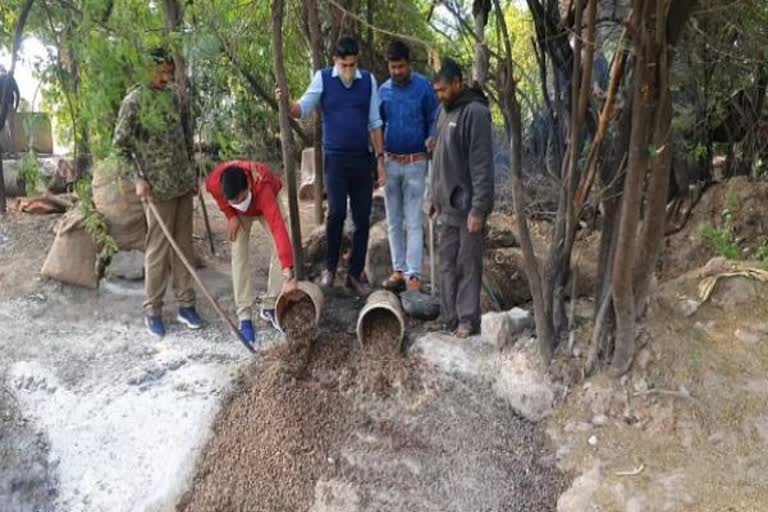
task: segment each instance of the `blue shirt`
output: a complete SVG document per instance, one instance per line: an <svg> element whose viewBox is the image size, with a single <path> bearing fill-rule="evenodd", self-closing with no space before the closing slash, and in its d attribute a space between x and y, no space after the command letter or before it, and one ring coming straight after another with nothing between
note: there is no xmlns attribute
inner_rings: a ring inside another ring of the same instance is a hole
<svg viewBox="0 0 768 512"><path fill-rule="evenodd" d="M383 83L379 91L379 95L381 99L381 116L385 125L384 138L384 147L387 152L403 155L426 152L425 143L427 138L434 135L439 104L431 83L423 76L412 71L408 82L402 85L390 79Z"/></svg>
<svg viewBox="0 0 768 512"><path fill-rule="evenodd" d="M302 118L308 118L318 104L323 93L323 83L321 71L315 73L309 86L299 101L301 109ZM368 121L368 127L370 131L381 127L383 123L380 117L378 87L374 75L370 74L372 85ZM341 80L338 76L338 70L335 65L332 69L331 77ZM356 70L355 80L363 79L360 70Z"/></svg>

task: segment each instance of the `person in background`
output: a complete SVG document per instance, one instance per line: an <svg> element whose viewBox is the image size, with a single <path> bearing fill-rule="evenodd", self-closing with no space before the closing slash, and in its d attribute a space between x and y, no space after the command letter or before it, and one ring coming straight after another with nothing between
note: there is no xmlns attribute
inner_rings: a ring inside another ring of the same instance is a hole
<svg viewBox="0 0 768 512"><path fill-rule="evenodd" d="M114 133L113 145L126 170L127 175L135 184L136 194L144 201L153 200L160 217L189 261L193 260L193 197L197 190L197 173L193 160L192 132L182 120L181 103L177 90L171 84L175 69L173 60L165 48L157 48L150 53L155 66L151 83L134 87L122 101ZM162 316L163 300L170 280L179 306L177 320L192 329L200 329L206 324L195 309L196 298L191 275L173 250L149 207L145 206L148 228L145 246L145 323L151 335L162 337L166 331Z"/></svg>
<svg viewBox="0 0 768 512"><path fill-rule="evenodd" d="M384 141L387 181L385 189L385 197L389 240L393 270L392 275L383 283L383 287L392 291L403 291L407 287L412 290L419 290L422 284L421 275L424 242L423 229L423 201L427 178L427 166L428 152L434 148L435 123L439 105L431 83L421 75L410 69L410 49L401 41L393 41L388 47L388 56L390 79L383 83L379 90L381 105L381 116L384 123Z"/></svg>
<svg viewBox="0 0 768 512"><path fill-rule="evenodd" d="M270 231L274 244L271 253L266 296L262 298L261 318L280 331L275 312L275 302L280 292L287 293L295 289L297 285L293 270L293 251L286 227L284 205L286 198L282 183L264 163L250 161L227 161L216 166L206 180L206 187L227 219L227 235L232 244L231 259L233 286L240 332L244 339L252 344L256 344L257 339L252 320L252 310L254 302L253 280L250 259L250 232L254 221L258 221L266 232Z"/></svg>
<svg viewBox="0 0 768 512"><path fill-rule="evenodd" d="M437 137L434 155L434 166L431 187L432 204L429 214L437 217L439 237L439 257L441 264L441 315L446 327L462 339L480 332L480 298L486 221L492 210L494 201L494 171L492 137L492 121L487 99L479 87L469 87L464 84L461 67L453 59L445 58L434 80L434 88L442 105L437 122Z"/></svg>
<svg viewBox="0 0 768 512"><path fill-rule="evenodd" d="M328 244L325 269L320 284L327 288L334 286L338 265L348 198L355 229L352 241L352 250L346 286L358 295L367 295L370 291L364 272L368 244L373 191L374 185L370 159L369 138L373 145L377 164L378 185L383 186L386 181L378 91L375 77L367 71L358 68L359 46L355 38L343 37L337 42L334 53L334 66L317 72L300 101L290 103L290 114L296 118L308 118L317 106L322 110L324 167L328 206L326 232Z"/></svg>

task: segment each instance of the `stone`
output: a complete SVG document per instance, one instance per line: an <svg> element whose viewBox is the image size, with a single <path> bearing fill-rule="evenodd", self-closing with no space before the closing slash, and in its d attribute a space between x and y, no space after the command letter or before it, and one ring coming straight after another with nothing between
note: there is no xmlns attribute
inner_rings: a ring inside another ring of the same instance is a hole
<svg viewBox="0 0 768 512"><path fill-rule="evenodd" d="M595 415L592 419L592 424L595 426L605 426L608 422L608 418L607 416L603 414L598 414L600 415Z"/></svg>
<svg viewBox="0 0 768 512"><path fill-rule="evenodd" d="M752 331L739 328L734 332L734 336L739 340L744 343L748 345L755 345L760 342L760 335Z"/></svg>
<svg viewBox="0 0 768 512"><path fill-rule="evenodd" d="M502 362L498 372L494 386L496 393L506 399L515 411L530 421L537 422L552 414L558 387L553 384L547 372L540 369L536 363L536 354L531 351L522 351L517 353L510 359Z"/></svg>
<svg viewBox="0 0 768 512"><path fill-rule="evenodd" d="M593 510L593 497L596 492L603 483L603 476L599 465L595 465L592 469L575 479L569 489L559 497L557 504L557 512L583 512Z"/></svg>
<svg viewBox="0 0 768 512"><path fill-rule="evenodd" d="M689 317L696 313L696 312L700 306L700 304L697 300L687 299L680 302L678 306L681 312L687 317Z"/></svg>
<svg viewBox="0 0 768 512"><path fill-rule="evenodd" d="M520 334L526 329L532 327L533 321L530 312L521 308L515 307L508 311L500 312L491 312L483 315L481 328L482 338L485 342L501 350L509 344L514 341L516 335Z"/></svg>
<svg viewBox="0 0 768 512"><path fill-rule="evenodd" d="M111 261L107 269L107 274L109 277L118 278L136 281L144 279L144 251L131 250L129 251L120 251L112 256Z"/></svg>
<svg viewBox="0 0 768 512"><path fill-rule="evenodd" d="M588 444L591 446L596 446L598 443L598 439L596 435L592 435L588 440Z"/></svg>
<svg viewBox="0 0 768 512"><path fill-rule="evenodd" d="M514 332L519 333L526 329L534 327L534 322L532 314L527 310L517 307L513 307L508 313L512 322Z"/></svg>

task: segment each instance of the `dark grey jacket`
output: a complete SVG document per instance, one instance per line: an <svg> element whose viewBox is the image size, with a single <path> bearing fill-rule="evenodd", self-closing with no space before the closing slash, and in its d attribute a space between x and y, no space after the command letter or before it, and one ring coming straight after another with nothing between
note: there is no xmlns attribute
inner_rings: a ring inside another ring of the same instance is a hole
<svg viewBox="0 0 768 512"><path fill-rule="evenodd" d="M469 213L485 218L492 212L494 199L494 166L491 115L485 95L478 89L466 88L463 94L450 106L441 108L437 123L437 137L434 155L431 185L431 200L440 218L449 224L456 225L465 222Z"/></svg>

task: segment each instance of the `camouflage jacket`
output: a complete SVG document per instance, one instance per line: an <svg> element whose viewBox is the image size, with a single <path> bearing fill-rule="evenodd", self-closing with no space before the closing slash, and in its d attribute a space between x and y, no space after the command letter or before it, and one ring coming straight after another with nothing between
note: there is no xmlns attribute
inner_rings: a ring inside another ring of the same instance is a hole
<svg viewBox="0 0 768 512"><path fill-rule="evenodd" d="M159 201L174 199L192 192L197 187L197 173L191 157L193 153L191 131L183 126L181 111L181 101L174 88L156 89L141 85L131 89L121 104L115 130L113 144L126 169L130 178L135 179L142 175L150 183L153 197Z"/></svg>

